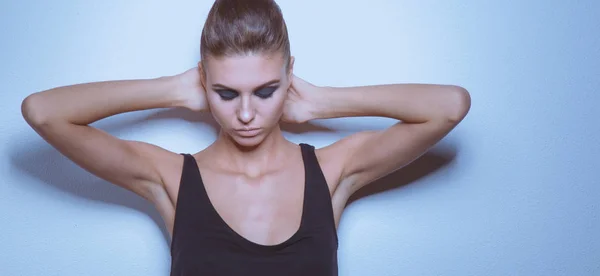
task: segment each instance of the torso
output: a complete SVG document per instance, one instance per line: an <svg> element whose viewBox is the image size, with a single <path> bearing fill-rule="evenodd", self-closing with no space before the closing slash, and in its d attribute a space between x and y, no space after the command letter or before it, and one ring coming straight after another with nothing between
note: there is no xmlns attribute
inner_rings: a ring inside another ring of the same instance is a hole
<svg viewBox="0 0 600 276"><path fill-rule="evenodd" d="M296 149L291 149L286 159L273 166L268 172L252 177L220 167L216 162L212 162L206 149L193 155L198 165L206 191L214 208L225 223L233 230L244 238L255 243L269 245L281 243L293 235L299 227L302 214L302 207L304 195L304 168L299 146L295 145ZM165 159L162 174L164 178L164 189L167 194L159 195L154 203L165 223L172 239L176 208L183 163L183 155L173 153ZM317 148L315 152L329 186L336 227L339 223L340 218L348 196L342 194L342 190L336 191L336 173L331 165L326 162L327 158Z"/></svg>

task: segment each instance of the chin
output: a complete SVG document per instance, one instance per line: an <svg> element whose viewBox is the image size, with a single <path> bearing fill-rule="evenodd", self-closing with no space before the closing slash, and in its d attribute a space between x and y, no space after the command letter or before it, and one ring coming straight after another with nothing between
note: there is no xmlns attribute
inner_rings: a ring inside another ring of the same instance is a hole
<svg viewBox="0 0 600 276"><path fill-rule="evenodd" d="M235 142L238 146L245 148L252 148L257 146L265 139L264 134L261 134L249 137L245 137L238 135L234 134L230 134L230 136Z"/></svg>
<svg viewBox="0 0 600 276"><path fill-rule="evenodd" d="M248 149L250 149L254 148L259 145L263 140L264 139L260 136L257 136L249 138L239 137L235 137L234 139L236 143L240 147Z"/></svg>

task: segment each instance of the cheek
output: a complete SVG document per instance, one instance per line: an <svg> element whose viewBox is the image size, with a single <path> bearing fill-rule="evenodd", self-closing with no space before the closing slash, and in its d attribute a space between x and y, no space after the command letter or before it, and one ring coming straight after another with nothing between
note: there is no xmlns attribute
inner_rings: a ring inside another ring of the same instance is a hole
<svg viewBox="0 0 600 276"><path fill-rule="evenodd" d="M266 114L268 114L272 116L278 115L282 113L285 101L286 96L284 92L275 96L267 103L262 105L262 110L264 110Z"/></svg>
<svg viewBox="0 0 600 276"><path fill-rule="evenodd" d="M269 125L274 125L278 123L283 113L285 101L285 97L281 98L277 98L272 99L273 101L268 104L266 104L261 108L263 116L263 118L267 120Z"/></svg>
<svg viewBox="0 0 600 276"><path fill-rule="evenodd" d="M229 124L230 118L235 115L235 114L231 112L232 108L227 105L227 104L220 101L220 99L216 98L207 98L207 101L210 108L210 111L213 117L218 124L222 126L228 126Z"/></svg>

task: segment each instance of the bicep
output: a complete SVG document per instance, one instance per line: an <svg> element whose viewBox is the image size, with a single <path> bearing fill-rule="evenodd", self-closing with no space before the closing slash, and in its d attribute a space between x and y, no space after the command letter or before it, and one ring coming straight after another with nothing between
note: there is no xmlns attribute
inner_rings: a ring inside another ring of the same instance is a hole
<svg viewBox="0 0 600 276"><path fill-rule="evenodd" d="M34 128L44 139L61 153L80 167L98 177L135 193L149 200L153 201L153 195L161 186L161 178L153 161L157 152L161 149L153 145L136 141L122 140L94 127L59 122L41 126L34 126Z"/></svg>
<svg viewBox="0 0 600 276"><path fill-rule="evenodd" d="M378 131L364 131L349 136L333 144L331 151L336 153L339 157L337 161L339 169L339 185L348 194L352 194L364 186L401 168L419 157L451 131L456 124L449 121L434 121L418 124L398 123L384 130Z"/></svg>

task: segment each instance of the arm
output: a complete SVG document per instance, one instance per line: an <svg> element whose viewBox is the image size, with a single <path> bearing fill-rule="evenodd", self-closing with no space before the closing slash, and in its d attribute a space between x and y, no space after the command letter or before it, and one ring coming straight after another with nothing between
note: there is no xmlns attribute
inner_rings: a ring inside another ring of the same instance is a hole
<svg viewBox="0 0 600 276"><path fill-rule="evenodd" d="M380 131L367 131L354 134L322 149L323 155L334 173L330 178L333 191L340 190L349 196L364 186L408 164L420 156L450 132L469 112L471 99L468 92L462 87L450 85L412 84L390 84L370 86L341 88L324 87L312 95L320 95L313 105L312 117L315 119L360 116L381 116L397 119L401 121L387 129Z"/></svg>
<svg viewBox="0 0 600 276"><path fill-rule="evenodd" d="M142 142L122 140L89 125L94 122L113 115L138 110L184 106L187 102L187 87L183 87L182 76L173 76L142 80L126 80L86 83L59 87L35 93L25 98L21 107L23 117L32 128L45 140L68 158L84 169L105 180L129 190L151 201L162 181L155 161L169 152L156 146Z"/></svg>

